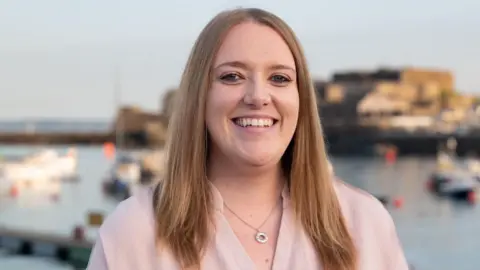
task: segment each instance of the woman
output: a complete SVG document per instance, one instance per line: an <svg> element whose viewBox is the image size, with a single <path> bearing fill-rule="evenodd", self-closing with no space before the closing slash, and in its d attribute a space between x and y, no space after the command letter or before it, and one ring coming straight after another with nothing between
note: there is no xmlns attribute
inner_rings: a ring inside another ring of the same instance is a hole
<svg viewBox="0 0 480 270"><path fill-rule="evenodd" d="M331 178L316 103L315 94L302 50L292 30L279 17L259 9L237 9L219 14L205 27L195 44L185 69L176 101L178 102L169 128L170 134L164 178L155 190L138 194L120 204L101 227L98 241L92 253L89 268L93 270L154 269L293 269L378 270L408 269L390 216L380 203L368 195Z"/></svg>

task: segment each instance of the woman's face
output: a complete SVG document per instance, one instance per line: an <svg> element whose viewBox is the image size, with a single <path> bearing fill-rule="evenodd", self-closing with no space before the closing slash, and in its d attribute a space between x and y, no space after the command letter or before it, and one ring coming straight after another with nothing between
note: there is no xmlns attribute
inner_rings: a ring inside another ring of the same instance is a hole
<svg viewBox="0 0 480 270"><path fill-rule="evenodd" d="M221 45L213 65L213 80L207 96L206 123L211 140L211 158L226 158L240 165L261 166L278 164L293 136L296 129L299 110L299 97L297 85L296 70L294 58L288 46L279 34L269 27L251 22L246 22L232 28Z"/></svg>

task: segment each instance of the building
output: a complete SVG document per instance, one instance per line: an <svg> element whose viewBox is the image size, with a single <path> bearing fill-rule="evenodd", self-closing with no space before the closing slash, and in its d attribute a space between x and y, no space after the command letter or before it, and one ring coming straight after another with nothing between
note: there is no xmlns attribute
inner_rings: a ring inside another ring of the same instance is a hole
<svg viewBox="0 0 480 270"><path fill-rule="evenodd" d="M162 114L147 112L133 106L126 106L119 109L113 128L116 135L118 147L122 148L123 147L151 146L161 146L165 143L166 133L166 124L168 121Z"/></svg>
<svg viewBox="0 0 480 270"><path fill-rule="evenodd" d="M353 71L337 72L332 75L332 82L337 83L352 82L359 83L359 82L363 83L368 82L372 83L379 82L390 82L420 86L433 83L437 85L440 89L452 92L454 89L454 77L451 72L442 70L407 67L402 69L381 68L374 71Z"/></svg>
<svg viewBox="0 0 480 270"><path fill-rule="evenodd" d="M363 125L388 126L394 117L408 116L412 119L437 116L441 111L447 108L465 109L471 106L475 98L467 98L456 93L454 88L454 77L450 72L442 70L414 68L409 67L402 69L392 69L382 68L372 71L351 71L337 72L333 74L330 82L320 82L316 83L318 94L320 113L324 119L333 119L338 122L340 118L344 120L349 119L354 119Z"/></svg>

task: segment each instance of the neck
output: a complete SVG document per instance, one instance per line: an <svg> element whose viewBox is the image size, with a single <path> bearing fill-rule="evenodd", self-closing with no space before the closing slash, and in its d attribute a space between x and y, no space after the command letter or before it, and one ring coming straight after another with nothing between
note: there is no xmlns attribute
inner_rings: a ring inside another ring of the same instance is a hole
<svg viewBox="0 0 480 270"><path fill-rule="evenodd" d="M241 168L233 165L229 166L223 162L212 159L209 163L208 176L210 180L219 191L227 205L236 208L240 203L244 207L257 207L261 206L270 207L277 202L284 186L285 181L280 164L271 168L266 169L253 167L249 168Z"/></svg>

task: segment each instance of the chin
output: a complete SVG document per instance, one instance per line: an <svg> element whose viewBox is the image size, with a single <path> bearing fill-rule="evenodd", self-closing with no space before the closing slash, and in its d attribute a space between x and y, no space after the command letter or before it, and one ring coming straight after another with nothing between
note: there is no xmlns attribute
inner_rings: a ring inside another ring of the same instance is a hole
<svg viewBox="0 0 480 270"><path fill-rule="evenodd" d="M280 161L280 159L269 155L260 156L256 155L257 156L243 156L241 159L246 165L254 167L266 167L278 164Z"/></svg>

